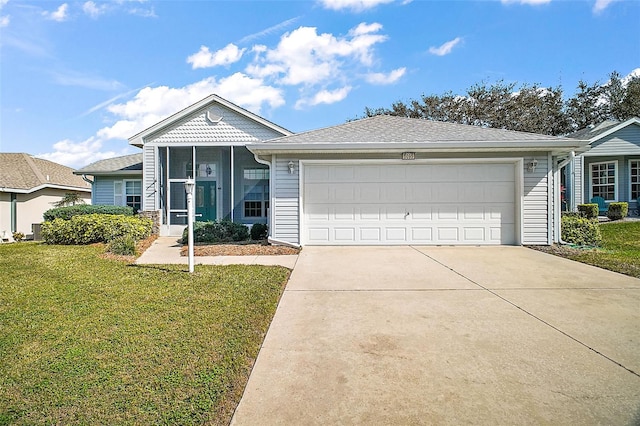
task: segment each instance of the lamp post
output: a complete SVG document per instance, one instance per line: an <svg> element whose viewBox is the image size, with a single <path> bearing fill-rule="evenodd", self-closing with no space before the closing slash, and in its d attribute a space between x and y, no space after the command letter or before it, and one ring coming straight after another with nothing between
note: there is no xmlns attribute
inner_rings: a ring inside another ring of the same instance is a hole
<svg viewBox="0 0 640 426"><path fill-rule="evenodd" d="M194 272L194 244L193 223L194 219L193 202L193 191L195 186L195 182L191 177L185 181L184 186L186 194L187 201L188 243L188 262L189 272L192 273Z"/></svg>

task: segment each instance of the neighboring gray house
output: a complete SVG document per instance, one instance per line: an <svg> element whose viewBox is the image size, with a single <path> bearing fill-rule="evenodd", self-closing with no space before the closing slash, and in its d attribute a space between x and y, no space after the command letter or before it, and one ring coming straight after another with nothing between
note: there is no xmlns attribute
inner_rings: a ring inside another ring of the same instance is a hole
<svg viewBox="0 0 640 426"><path fill-rule="evenodd" d="M142 209L142 152L130 155L97 161L73 172L81 176L92 185L92 205L105 205L128 206L133 207L136 211Z"/></svg>
<svg viewBox="0 0 640 426"><path fill-rule="evenodd" d="M598 125L583 129L569 135L567 137L588 141L588 151L576 156L566 169L566 198L569 203L569 210L575 210L578 204L590 202L593 197L600 196L607 202L621 201L629 202L630 212L638 208L638 198L640 194L640 118L634 117L623 122L613 121L606 121Z"/></svg>
<svg viewBox="0 0 640 426"><path fill-rule="evenodd" d="M212 95L130 138L129 143L143 149L142 192L142 210L160 211L160 235L180 235L186 223L186 201L184 181L195 176L197 220L229 219L246 224L268 223L271 241L301 245L358 245L421 244L445 245L534 244L547 245L558 241L560 225L560 171L574 152L584 150L586 142L582 140L399 117L378 116L318 130L294 134L215 95ZM100 177L95 167L88 166L76 172L94 175L94 203L99 204L117 198L108 191L118 186L111 171ZM99 184L103 178L105 183L104 192Z"/></svg>
<svg viewBox="0 0 640 426"><path fill-rule="evenodd" d="M303 245L369 245L414 244L447 245L532 244L547 245L559 241L560 217L560 170L574 151L583 149L586 142L574 139L392 116L376 116L336 126L252 144L247 147L261 162L271 165L270 235L274 240Z"/></svg>

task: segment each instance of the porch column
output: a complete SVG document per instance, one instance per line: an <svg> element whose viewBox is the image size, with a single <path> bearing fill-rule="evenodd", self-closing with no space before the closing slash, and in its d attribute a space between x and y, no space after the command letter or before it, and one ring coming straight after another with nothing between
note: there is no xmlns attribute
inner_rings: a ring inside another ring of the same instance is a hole
<svg viewBox="0 0 640 426"><path fill-rule="evenodd" d="M230 217L232 223L234 220L234 209L235 205L234 196L234 147L235 146L231 145L230 150L230 192L231 208L230 212L231 218Z"/></svg>

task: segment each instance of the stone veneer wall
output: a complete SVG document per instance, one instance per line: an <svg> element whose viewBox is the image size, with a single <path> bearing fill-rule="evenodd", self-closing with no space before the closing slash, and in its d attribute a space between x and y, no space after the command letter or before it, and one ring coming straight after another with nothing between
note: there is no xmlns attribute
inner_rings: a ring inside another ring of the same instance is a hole
<svg viewBox="0 0 640 426"><path fill-rule="evenodd" d="M152 231L152 235L159 235L160 233L160 211L158 210L147 210L145 211L141 211L137 214L141 217L148 218L152 220L153 222Z"/></svg>

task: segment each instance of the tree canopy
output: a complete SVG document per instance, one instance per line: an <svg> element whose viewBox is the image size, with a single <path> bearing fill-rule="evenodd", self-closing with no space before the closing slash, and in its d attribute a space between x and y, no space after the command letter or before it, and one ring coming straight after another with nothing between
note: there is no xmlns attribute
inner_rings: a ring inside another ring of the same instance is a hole
<svg viewBox="0 0 640 426"><path fill-rule="evenodd" d="M578 84L575 94L565 101L562 87L542 87L537 84L523 84L518 87L516 83L506 83L502 80L492 84L484 82L471 86L464 95L456 95L451 92L447 92L441 95L423 95L418 99L413 99L408 102L396 101L388 108L365 108L365 116L389 115L419 118L488 127L553 135L564 135L608 119L622 121L635 116L640 116L640 78L634 77L625 82L615 70L609 76L608 82L604 84L597 82L590 84L582 80Z"/></svg>

